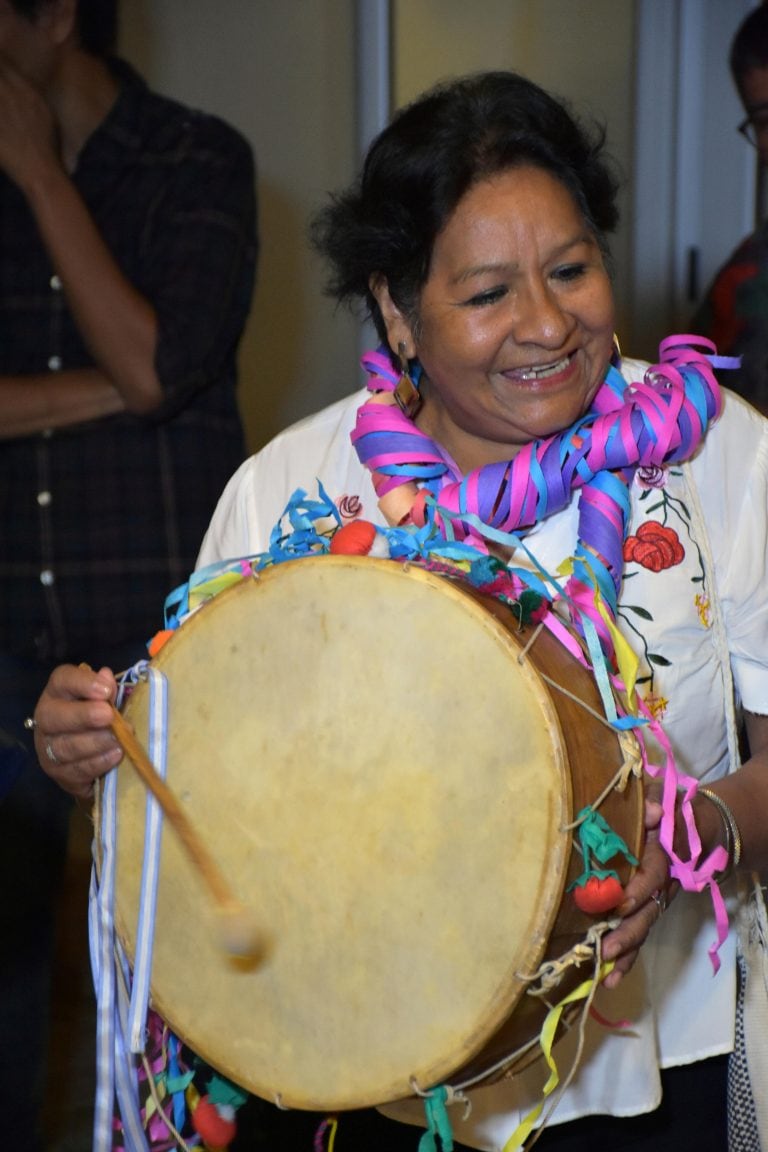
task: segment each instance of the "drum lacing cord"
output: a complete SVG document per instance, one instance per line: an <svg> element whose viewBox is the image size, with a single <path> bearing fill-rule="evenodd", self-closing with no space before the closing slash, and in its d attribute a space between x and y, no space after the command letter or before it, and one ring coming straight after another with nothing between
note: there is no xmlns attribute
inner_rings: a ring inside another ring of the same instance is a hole
<svg viewBox="0 0 768 1152"><path fill-rule="evenodd" d="M592 809L597 809L614 789L620 792L624 791L631 777L639 778L642 774L643 766L642 754L637 740L630 730L618 730L607 718L562 684L548 676L537 668L537 674L546 684L582 708L617 737L623 758L622 764L592 805ZM527 655L544 625L539 623L524 647L520 651L517 658L519 664L525 663ZM563 830L571 830L579 825L587 817L584 815L572 824L564 826Z"/></svg>
<svg viewBox="0 0 768 1152"><path fill-rule="evenodd" d="M612 791L624 792L631 777L640 778L643 770L643 761L635 737L629 732L616 733L623 756L622 763L597 798L586 808L582 812L576 820L561 827L561 832L572 831L577 828L588 819L591 813L599 808Z"/></svg>
<svg viewBox="0 0 768 1152"><path fill-rule="evenodd" d="M539 1131L543 1129L556 1105L573 1078L580 1062L585 1040L586 1023L601 979L613 965L603 966L599 958L599 947L602 936L617 925L618 921L614 919L593 926L587 934L587 938L558 960L546 962L532 976L518 976L530 984L542 980L541 989L528 989L529 994L544 997L559 983L566 968L577 966L588 961L594 964L594 973L586 984L567 996L559 1006L543 999L549 1010L548 1017L570 1030L569 1021L561 1019L562 1010L576 998L584 998L584 1005L579 1015L577 1050L573 1062L556 1098L546 1113ZM548 1024L545 1020L541 1033L478 1074L457 1084L444 1086L453 1094L449 1101L466 1101L471 1109L471 1101L465 1095L465 1090L472 1088L504 1072L524 1055L540 1045L545 1050L543 1035ZM420 1090L415 1080L411 1078L410 1085L415 1095L423 1096L429 1094ZM544 1051L553 1074L552 1087L556 1086L556 1070L549 1054ZM510 1142L508 1146L510 1152L518 1146ZM470 1114L467 1110L464 1119Z"/></svg>
<svg viewBox="0 0 768 1152"><path fill-rule="evenodd" d="M438 1146L445 1150L454 1148L452 1123L448 1111L450 1105L457 1102L464 1103L463 1121L466 1121L471 1111L471 1102L462 1092L447 1084L441 1084L426 1092L420 1089L414 1077L410 1077L410 1084L412 1091L423 1100L426 1124L426 1128L419 1142L419 1152L437 1152Z"/></svg>
<svg viewBox="0 0 768 1152"><path fill-rule="evenodd" d="M622 763L593 806L598 807L611 791L615 789L621 792L625 790L630 777L638 778L642 775L643 763L641 752L636 738L630 730L619 731L602 715L575 694L556 681L539 671L540 678L553 688L580 706L616 736L623 756Z"/></svg>
<svg viewBox="0 0 768 1152"><path fill-rule="evenodd" d="M621 923L620 919L615 918L591 926L587 932L585 939L576 944L559 958L543 962L534 974L516 973L516 977L530 986L525 990L527 995L544 998L561 983L564 973L573 967L578 967L584 963L595 961L599 956L601 938L605 933L614 929Z"/></svg>
<svg viewBox="0 0 768 1152"><path fill-rule="evenodd" d="M525 645L521 648L517 659L520 664L524 663L528 653L540 634L544 626L543 622L540 622L532 632L529 639ZM522 631L522 625L519 630Z"/></svg>
<svg viewBox="0 0 768 1152"><path fill-rule="evenodd" d="M583 823L591 811L598 809L612 791L624 792L631 777L639 778L642 774L643 762L638 742L630 730L617 730L604 715L593 708L580 697L538 669L538 675L546 684L571 700L582 708L617 737L623 758L622 763L597 798L576 821L562 826L561 831L571 831ZM539 625L518 657L518 663L524 663L527 653L543 625Z"/></svg>
<svg viewBox="0 0 768 1152"><path fill-rule="evenodd" d="M472 1102L462 1090L463 1086L453 1086L449 1084L442 1084L440 1088L444 1096L443 1104L447 1107L460 1102L464 1107L462 1118L466 1122L472 1110ZM424 1090L419 1087L415 1077L410 1077L409 1084L414 1094L423 1099L432 1099L436 1094L437 1089Z"/></svg>
<svg viewBox="0 0 768 1152"><path fill-rule="evenodd" d="M598 987L603 977L613 968L613 964L601 964L599 947L600 937L617 922L595 925L587 935L593 938L593 955L595 966L591 979L568 996L550 1012L541 1030L541 1046L551 1073L548 1081L543 1090L544 1098L523 1120L504 1146L502 1152L513 1152L524 1147L530 1150L537 1141L574 1077L581 1062L586 1036L586 1025ZM583 999L583 1005L579 1015L576 1050L568 1072L562 1082L558 1081L557 1069L549 1049L554 1041L557 1025L561 1021L560 1014L564 1008L579 998ZM545 1111L544 1104L549 1095L553 1095ZM533 1126L541 1116L539 1126L533 1132ZM545 1044L545 1034L548 1030L549 1036Z"/></svg>
<svg viewBox="0 0 768 1152"><path fill-rule="evenodd" d="M508 1065L515 1062L528 1052L534 1049L539 1043L539 1037L535 1036L513 1052L507 1054L497 1062L476 1075L452 1086L453 1091L457 1094L457 1099L464 1099L464 1090L480 1085L487 1079L505 1071ZM471 1100L466 1096L467 1102L471 1111ZM469 1115L467 1111L465 1118Z"/></svg>

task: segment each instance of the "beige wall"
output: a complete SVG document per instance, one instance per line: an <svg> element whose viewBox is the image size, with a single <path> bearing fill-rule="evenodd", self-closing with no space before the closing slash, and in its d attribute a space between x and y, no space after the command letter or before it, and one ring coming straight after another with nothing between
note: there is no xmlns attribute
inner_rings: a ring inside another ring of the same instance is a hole
<svg viewBox="0 0 768 1152"><path fill-rule="evenodd" d="M257 448L289 422L342 395L358 382L354 366L356 325L347 314L335 315L333 303L322 296L321 268L306 243L307 222L328 191L346 185L355 168L355 145L352 113L353 69L353 0L180 0L123 0L120 48L157 90L224 117L248 137L257 155L261 250L254 308L241 348L240 400L252 450Z"/></svg>
<svg viewBox="0 0 768 1152"><path fill-rule="evenodd" d="M158 90L223 116L241 130L253 144L258 160L262 247L254 308L241 349L241 404L253 450L286 424L349 391L362 380L357 367L357 323L322 295L322 269L305 242L308 219L329 191L345 186L355 175L354 69L354 0L218 0L123 0L122 50ZM514 67L573 102L578 110L607 119L610 147L628 173L632 134L631 67L633 0L392 0L394 57L393 96L396 105L405 102L441 77L487 67ZM621 306L628 263L628 235L622 229L613 245L618 269L617 292ZM620 318L619 333L627 338L628 324Z"/></svg>

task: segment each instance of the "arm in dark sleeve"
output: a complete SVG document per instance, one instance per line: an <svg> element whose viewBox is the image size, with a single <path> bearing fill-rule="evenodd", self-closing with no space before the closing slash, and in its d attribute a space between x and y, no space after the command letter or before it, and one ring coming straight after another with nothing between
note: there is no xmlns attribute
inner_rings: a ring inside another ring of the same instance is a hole
<svg viewBox="0 0 768 1152"><path fill-rule="evenodd" d="M151 246L144 263L146 280L139 287L151 301L158 316L158 340L155 365L166 399L150 418L163 418L184 407L190 397L234 374L235 353L251 306L257 255L255 168L251 147L232 129L213 117L194 115L185 148L152 216Z"/></svg>

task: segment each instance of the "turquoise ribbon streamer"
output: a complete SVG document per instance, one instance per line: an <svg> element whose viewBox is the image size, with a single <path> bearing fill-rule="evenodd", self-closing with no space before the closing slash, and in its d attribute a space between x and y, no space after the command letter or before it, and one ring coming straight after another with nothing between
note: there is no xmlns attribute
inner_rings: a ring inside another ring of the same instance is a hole
<svg viewBox="0 0 768 1152"><path fill-rule="evenodd" d="M453 1152L454 1145L452 1129L446 1107L448 1092L446 1086L438 1086L424 1100L426 1118L428 1127L422 1136L419 1143L418 1152L440 1152L435 1138L439 1136L442 1152Z"/></svg>

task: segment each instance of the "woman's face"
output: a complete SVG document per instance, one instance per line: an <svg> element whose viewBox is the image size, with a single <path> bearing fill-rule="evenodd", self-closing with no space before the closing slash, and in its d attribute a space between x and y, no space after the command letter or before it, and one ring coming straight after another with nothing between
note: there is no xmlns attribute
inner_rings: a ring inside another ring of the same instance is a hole
<svg viewBox="0 0 768 1152"><path fill-rule="evenodd" d="M424 369L423 406L416 422L448 450L463 470L512 457L525 443L565 429L587 410L604 377L612 350L614 314L612 291L600 249L569 191L547 171L529 166L506 170L470 188L435 241L429 276L421 291L417 320L413 325L393 306L384 284L383 314L390 307L389 337L394 350L405 340L408 356L417 355Z"/></svg>

